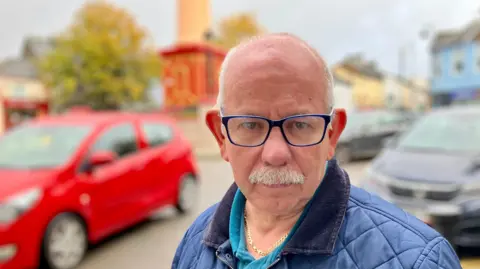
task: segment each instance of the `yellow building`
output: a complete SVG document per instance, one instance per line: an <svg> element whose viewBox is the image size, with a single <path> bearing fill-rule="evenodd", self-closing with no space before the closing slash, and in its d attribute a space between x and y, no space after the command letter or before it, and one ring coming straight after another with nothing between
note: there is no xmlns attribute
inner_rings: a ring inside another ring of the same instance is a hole
<svg viewBox="0 0 480 269"><path fill-rule="evenodd" d="M366 68L362 68L352 64L346 63L341 63L333 68L334 74L342 79L346 80L352 84L352 92L353 102L357 110L363 110L380 108L384 108L386 97L383 85L383 75L376 71Z"/></svg>
<svg viewBox="0 0 480 269"><path fill-rule="evenodd" d="M430 105L428 89L428 82L424 80L408 80L404 78L401 78L394 74L387 74L384 79L384 89L386 97L386 107L394 109L401 109L413 111L414 110L422 110L427 109Z"/></svg>
<svg viewBox="0 0 480 269"><path fill-rule="evenodd" d="M422 110L422 109L426 109L427 110L431 108L431 98L429 90L429 84L428 80L424 79L413 79L412 82L414 86L415 91L409 96L411 96L410 101L411 102L415 104L415 109Z"/></svg>
<svg viewBox="0 0 480 269"><path fill-rule="evenodd" d="M430 106L429 94L426 87L423 87L422 84L417 84L414 82L410 81L406 83L402 83L403 103L403 107L408 110L421 110L428 109Z"/></svg>
<svg viewBox="0 0 480 269"><path fill-rule="evenodd" d="M411 102L416 93L416 89L415 89L413 84L412 84L407 81L401 81L399 85L400 85L400 89L402 97L401 100L402 107L407 110L413 110L416 106L415 102Z"/></svg>

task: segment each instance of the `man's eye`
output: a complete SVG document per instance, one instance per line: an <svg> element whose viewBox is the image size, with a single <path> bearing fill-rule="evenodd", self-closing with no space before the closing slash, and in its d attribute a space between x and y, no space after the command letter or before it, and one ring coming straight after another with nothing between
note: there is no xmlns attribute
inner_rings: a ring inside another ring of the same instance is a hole
<svg viewBox="0 0 480 269"><path fill-rule="evenodd" d="M254 128L258 127L258 123L254 122L245 122L241 124L242 129L243 128L250 129L256 129Z"/></svg>
<svg viewBox="0 0 480 269"><path fill-rule="evenodd" d="M295 122L294 125L295 128L300 129L304 129L309 127L309 124L304 122Z"/></svg>

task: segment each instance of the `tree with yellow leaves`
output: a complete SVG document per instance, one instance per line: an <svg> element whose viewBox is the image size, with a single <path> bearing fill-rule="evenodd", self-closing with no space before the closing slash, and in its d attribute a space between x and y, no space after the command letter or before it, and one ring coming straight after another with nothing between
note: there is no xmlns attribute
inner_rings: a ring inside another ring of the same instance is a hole
<svg viewBox="0 0 480 269"><path fill-rule="evenodd" d="M153 46L149 46L147 32L136 23L135 19L125 10L105 1L93 1L86 4L79 10L67 31L56 38L54 50L39 61L40 76L45 84L54 91L53 98L55 103L61 107L68 107L74 105L88 105L95 109L117 109L123 105L140 102L146 99L146 89L151 79L159 77L161 70L161 61Z"/></svg>
<svg viewBox="0 0 480 269"><path fill-rule="evenodd" d="M236 45L244 39L263 33L264 31L257 21L255 16L250 13L239 13L224 19L219 23L213 42L218 45L226 49L230 49Z"/></svg>

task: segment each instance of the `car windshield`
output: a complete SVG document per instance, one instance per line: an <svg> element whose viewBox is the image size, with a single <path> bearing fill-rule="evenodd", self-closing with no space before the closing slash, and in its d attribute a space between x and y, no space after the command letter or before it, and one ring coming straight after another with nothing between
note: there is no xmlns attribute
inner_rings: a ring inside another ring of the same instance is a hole
<svg viewBox="0 0 480 269"><path fill-rule="evenodd" d="M378 111L375 111L371 112L352 113L348 115L346 127L344 131L344 132L348 132L355 131L360 127L365 126L369 126L373 127L379 123L381 118L388 116L389 114L388 112Z"/></svg>
<svg viewBox="0 0 480 269"><path fill-rule="evenodd" d="M65 164L76 150L78 146L86 137L90 132L92 128L91 126L58 125L32 125L26 124L15 128L7 132L2 136L0 136L0 168L19 169L52 168Z"/></svg>
<svg viewBox="0 0 480 269"><path fill-rule="evenodd" d="M364 117L360 116L357 114L351 114L353 115L349 115L347 119L347 123L345 129L346 130L353 130L357 128L363 124L364 122Z"/></svg>
<svg viewBox="0 0 480 269"><path fill-rule="evenodd" d="M412 129L403 134L399 140L398 147L407 149L437 151L459 152L463 153L472 152L480 152L480 115L462 115L430 114L421 119L413 125Z"/></svg>

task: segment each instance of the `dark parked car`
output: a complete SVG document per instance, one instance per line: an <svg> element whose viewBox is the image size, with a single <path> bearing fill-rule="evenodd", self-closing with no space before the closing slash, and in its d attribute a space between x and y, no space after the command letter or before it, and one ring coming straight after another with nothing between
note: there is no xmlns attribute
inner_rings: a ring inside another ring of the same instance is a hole
<svg viewBox="0 0 480 269"><path fill-rule="evenodd" d="M471 107L453 107L436 110L419 119L410 129L399 136L393 137L387 144L385 150L374 159L362 183L363 188L399 206L435 228L445 236L455 246L475 247L480 246L480 106Z"/></svg>
<svg viewBox="0 0 480 269"><path fill-rule="evenodd" d="M346 163L359 158L373 158L382 150L385 139L402 131L412 123L414 117L409 114L404 112L394 111L378 111L355 112L348 115L347 124L345 129L341 136L337 146L336 155L337 160L341 163Z"/></svg>

